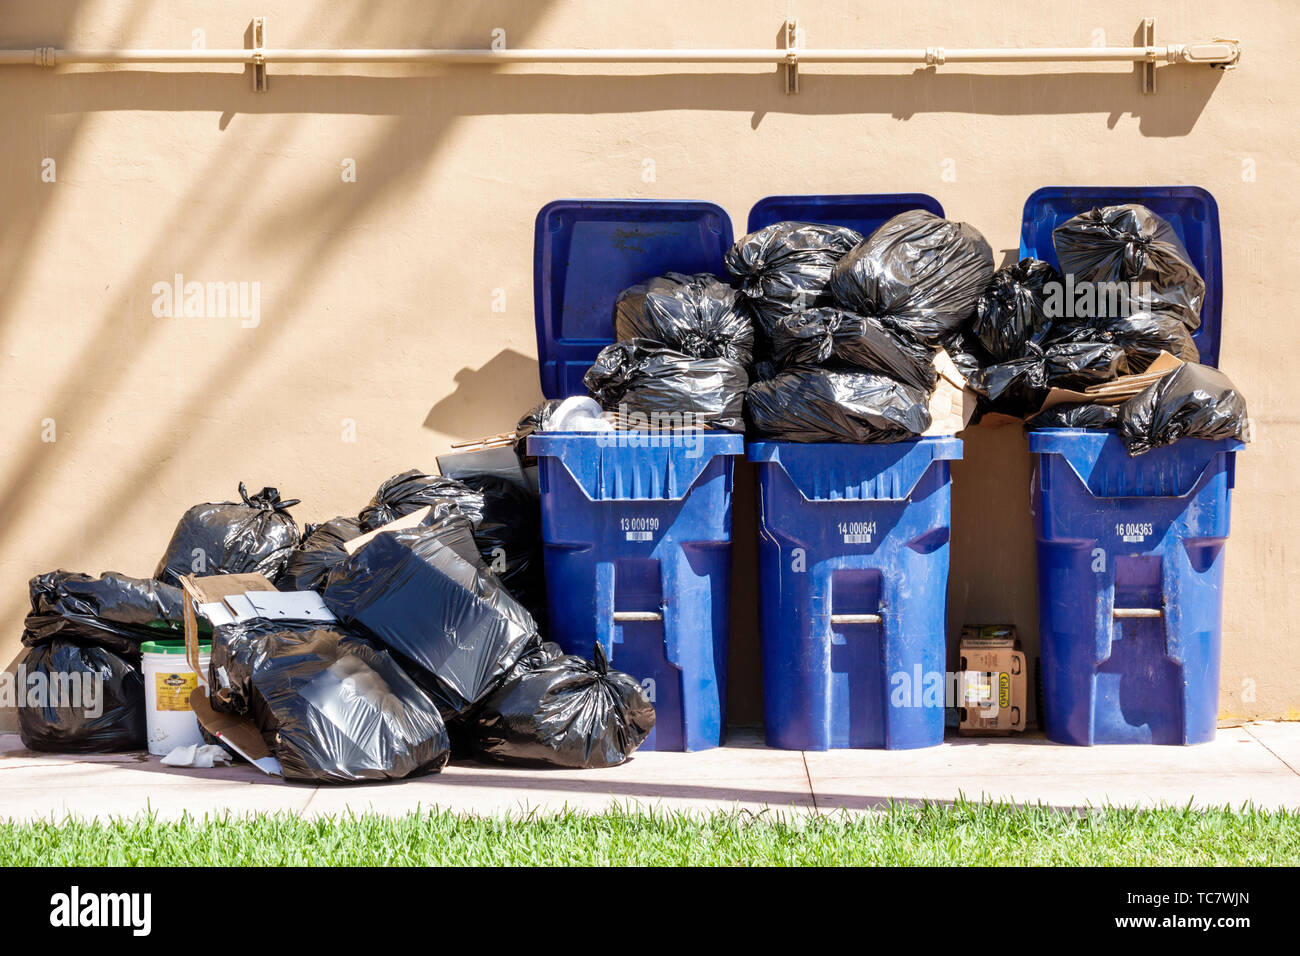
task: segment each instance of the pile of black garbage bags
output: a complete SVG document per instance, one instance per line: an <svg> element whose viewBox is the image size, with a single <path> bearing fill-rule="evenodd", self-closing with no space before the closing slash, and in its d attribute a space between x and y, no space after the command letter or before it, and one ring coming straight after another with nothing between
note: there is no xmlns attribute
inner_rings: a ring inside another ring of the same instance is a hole
<svg viewBox="0 0 1300 956"><path fill-rule="evenodd" d="M40 673L37 684L74 680L103 687L95 707L54 694L28 695L19 705L20 734L30 749L74 753L100 753L144 748L145 722L141 645L145 640L184 636L182 575L260 573L283 591L317 590L336 622L253 619L211 627L210 699L214 709L252 718L287 779L339 783L396 779L439 771L454 754L507 763L584 768L613 766L627 759L653 730L655 713L636 679L611 669L599 647L592 662L545 641L539 615L545 606L540 541L540 503L531 489L492 474L458 480L411 470L385 481L358 515L337 517L302 531L274 487L251 496L240 485L240 501L198 504L182 516L152 579L53 571L33 578L23 641L29 648L22 677ZM378 530L419 510L424 517L397 530ZM379 531L350 553L344 545L371 531Z"/></svg>
<svg viewBox="0 0 1300 956"><path fill-rule="evenodd" d="M1221 372L1201 365L1192 334L1199 326L1206 285L1170 224L1143 206L1130 204L1088 210L1053 231L1060 269L1030 257L995 271L991 247L976 229L917 209L899 214L865 237L843 226L783 221L740 238L724 258L729 277L669 273L628 288L612 304L616 342L602 351L584 380L589 392L622 428L685 415L694 425L746 432L752 437L805 442L885 443L914 438L930 427L929 397L936 384L935 353L943 348L979 398L977 416L995 413L1028 420L1031 427L1117 428L1132 455L1186 437L1239 437L1245 428L1245 403ZM1079 402L1043 407L1052 388L1078 391L1147 369L1163 351L1184 363L1122 406ZM520 423L521 436L543 428L550 404L535 410Z"/></svg>

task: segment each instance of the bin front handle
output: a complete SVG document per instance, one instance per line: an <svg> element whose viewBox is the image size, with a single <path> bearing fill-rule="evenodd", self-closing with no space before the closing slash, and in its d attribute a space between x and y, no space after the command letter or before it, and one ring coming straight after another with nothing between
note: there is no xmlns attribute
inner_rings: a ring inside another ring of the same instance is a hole
<svg viewBox="0 0 1300 956"><path fill-rule="evenodd" d="M877 625L883 622L882 614L874 613L845 613L841 614L830 614L830 624L864 624Z"/></svg>
<svg viewBox="0 0 1300 956"><path fill-rule="evenodd" d="M664 620L661 612L649 611L614 611L611 619L615 622L656 622Z"/></svg>
<svg viewBox="0 0 1300 956"><path fill-rule="evenodd" d="M1155 619L1162 618L1164 614L1163 608L1123 608L1118 607L1113 608L1112 615L1114 619Z"/></svg>

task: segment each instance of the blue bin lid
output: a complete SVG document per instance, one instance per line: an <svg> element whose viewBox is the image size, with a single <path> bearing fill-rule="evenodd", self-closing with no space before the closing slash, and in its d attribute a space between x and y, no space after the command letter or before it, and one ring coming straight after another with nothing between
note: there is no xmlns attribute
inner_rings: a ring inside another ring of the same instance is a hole
<svg viewBox="0 0 1300 956"><path fill-rule="evenodd" d="M942 218L944 212L940 203L934 197L920 193L879 194L801 195L769 196L756 203L749 213L747 234L775 223L788 220L820 223L848 227L866 236L897 214L914 209L924 209Z"/></svg>
<svg viewBox="0 0 1300 956"><path fill-rule="evenodd" d="M1068 219L1092 208L1128 203L1140 203L1169 222L1186 247L1193 264L1205 281L1206 287L1200 326L1193 334L1203 364L1217 367L1219 356L1222 301L1222 257L1217 203L1207 189L1191 186L1148 187L1078 187L1052 186L1038 189L1026 200L1023 213L1020 254L1037 258L1059 266L1052 239L1053 230Z"/></svg>
<svg viewBox="0 0 1300 956"><path fill-rule="evenodd" d="M612 311L617 294L636 283L672 271L691 274L705 271L725 278L724 255L733 243L732 223L726 212L714 203L698 201L568 199L550 202L536 215L534 261L535 318L542 393L549 399L587 394L581 380L600 350L614 341Z"/></svg>

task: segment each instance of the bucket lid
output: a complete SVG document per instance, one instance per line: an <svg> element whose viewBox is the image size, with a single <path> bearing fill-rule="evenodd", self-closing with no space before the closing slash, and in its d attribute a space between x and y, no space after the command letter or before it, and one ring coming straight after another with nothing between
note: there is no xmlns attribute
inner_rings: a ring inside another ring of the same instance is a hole
<svg viewBox="0 0 1300 956"><path fill-rule="evenodd" d="M941 217L945 214L937 198L921 193L876 194L784 195L766 197L755 204L748 216L747 233L786 220L820 223L851 228L865 236L873 232L882 224L900 213L915 209L923 209Z"/></svg>
<svg viewBox="0 0 1300 956"><path fill-rule="evenodd" d="M185 643L183 639L158 639L144 642L140 645L142 653L147 653L173 655L185 655ZM200 644L200 654L209 654L211 650L211 643Z"/></svg>
<svg viewBox="0 0 1300 956"><path fill-rule="evenodd" d="M1217 203L1207 190L1193 186L1141 187L1089 187L1051 186L1036 190L1026 201L1023 211L1020 256L1032 256L1059 266L1052 238L1053 230L1068 219L1092 208L1129 203L1140 203L1168 221L1185 246L1194 266L1204 279L1206 287L1200 326L1192 335L1203 364L1217 367L1219 358L1222 300L1222 257Z"/></svg>
<svg viewBox="0 0 1300 956"><path fill-rule="evenodd" d="M725 278L724 256L734 241L729 215L716 204L700 201L567 199L553 201L541 209L536 218L534 256L535 319L542 394L551 399L587 394L581 380L601 349L614 341L612 312L617 294L636 283L672 271L690 274L706 272Z"/></svg>

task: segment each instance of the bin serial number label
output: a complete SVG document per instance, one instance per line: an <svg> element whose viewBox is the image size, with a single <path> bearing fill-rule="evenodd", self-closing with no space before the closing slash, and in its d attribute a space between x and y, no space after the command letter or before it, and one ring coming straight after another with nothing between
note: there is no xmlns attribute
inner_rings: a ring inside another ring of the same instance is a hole
<svg viewBox="0 0 1300 956"><path fill-rule="evenodd" d="M1153 524L1149 522L1116 522L1115 527L1115 533L1124 543L1141 543L1154 532Z"/></svg>
<svg viewBox="0 0 1300 956"><path fill-rule="evenodd" d="M660 529L660 519L656 517L621 517L620 522L620 528L625 534L625 541L653 541L655 533Z"/></svg>
<svg viewBox="0 0 1300 956"><path fill-rule="evenodd" d="M839 522L837 526L838 533L842 536L844 544L870 544L877 529L875 521L866 521L864 522Z"/></svg>

